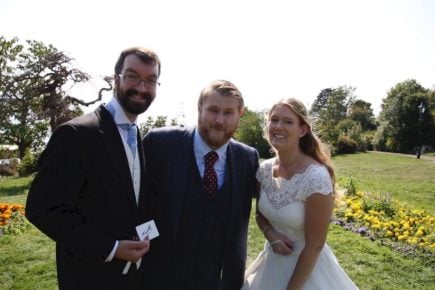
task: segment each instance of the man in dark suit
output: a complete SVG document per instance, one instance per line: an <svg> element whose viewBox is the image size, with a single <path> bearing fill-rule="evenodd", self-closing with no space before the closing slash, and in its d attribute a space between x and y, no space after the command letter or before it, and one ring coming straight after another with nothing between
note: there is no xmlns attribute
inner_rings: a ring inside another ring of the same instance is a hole
<svg viewBox="0 0 435 290"><path fill-rule="evenodd" d="M146 258L150 260L150 267L152 289L185 290L239 290L243 282L247 245L247 231L252 201L255 190L255 174L258 167L258 154L255 149L231 139L237 127L244 108L242 95L234 85L227 81L214 81L201 92L198 104L198 123L196 128L165 128L153 130L146 135L143 142L149 176L150 188L150 207L161 236L153 244L153 248Z"/></svg>
<svg viewBox="0 0 435 290"><path fill-rule="evenodd" d="M136 47L128 49L122 52L115 66L115 84L114 95L108 104L100 106L93 112L64 123L55 130L45 150L38 161L38 172L29 191L26 208L26 217L39 229L56 242L56 257L59 289L146 289L143 268L135 264L149 251L150 241L138 241L135 227L147 221L145 206L145 175L143 150L141 146L136 146L141 139L139 132L135 126L137 116L145 111L154 100L160 72L160 61L157 55L148 49ZM133 262L128 270L126 266L129 262Z"/></svg>

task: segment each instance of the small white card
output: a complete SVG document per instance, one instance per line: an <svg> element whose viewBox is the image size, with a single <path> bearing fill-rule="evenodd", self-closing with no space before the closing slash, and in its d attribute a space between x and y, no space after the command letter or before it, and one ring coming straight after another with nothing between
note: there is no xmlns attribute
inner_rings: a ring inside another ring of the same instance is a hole
<svg viewBox="0 0 435 290"><path fill-rule="evenodd" d="M159 233L155 224L154 220L151 220L147 222L140 225L136 226L136 230L138 235L139 240L143 241L147 236L149 240L151 240L159 236ZM127 262L123 270L122 274L127 274L131 265L131 262ZM139 261L135 263L138 270L141 264L141 259L139 259Z"/></svg>
<svg viewBox="0 0 435 290"><path fill-rule="evenodd" d="M154 220L151 220L147 222L140 225L136 227L136 230L139 238L142 242L147 236L149 240L151 240L159 236L159 232L158 231L155 223Z"/></svg>

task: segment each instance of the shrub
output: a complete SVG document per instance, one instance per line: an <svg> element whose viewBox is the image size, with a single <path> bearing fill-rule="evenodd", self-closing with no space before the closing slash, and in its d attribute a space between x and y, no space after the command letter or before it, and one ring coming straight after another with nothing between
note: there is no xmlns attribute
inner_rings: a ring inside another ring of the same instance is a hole
<svg viewBox="0 0 435 290"><path fill-rule="evenodd" d="M371 142L374 149L378 151L392 151L387 149L387 141L388 137L387 132L391 129L387 122L383 121L384 122L381 122L376 131Z"/></svg>
<svg viewBox="0 0 435 290"><path fill-rule="evenodd" d="M38 159L39 154L34 153L30 151L26 151L25 155L21 161L21 163L18 170L20 176L28 176L36 172L37 159Z"/></svg>
<svg viewBox="0 0 435 290"><path fill-rule="evenodd" d="M338 137L338 141L336 146L337 150L337 154L345 154L356 153L358 146L357 142L351 138L345 135L341 135Z"/></svg>
<svg viewBox="0 0 435 290"><path fill-rule="evenodd" d="M364 195L362 199L362 206L364 211L367 212L373 211L382 212L388 217L393 217L396 213L395 206L392 200L392 195L389 193L371 193L369 192Z"/></svg>
<svg viewBox="0 0 435 290"><path fill-rule="evenodd" d="M11 150L9 147L9 145L0 145L0 159L9 159L18 157L17 155L17 151L15 150Z"/></svg>
<svg viewBox="0 0 435 290"><path fill-rule="evenodd" d="M13 159L8 159L2 160L2 162L0 164L0 176L12 176L17 175L20 162L21 161L17 158L11 158Z"/></svg>
<svg viewBox="0 0 435 290"><path fill-rule="evenodd" d="M354 196L355 195L357 191L356 188L356 184L355 180L351 175L347 181L345 185L346 191L346 195L350 196Z"/></svg>
<svg viewBox="0 0 435 290"><path fill-rule="evenodd" d="M360 150L362 152L366 152L367 150L371 151L374 150L373 142L374 138L375 131L368 131L363 133L359 151Z"/></svg>

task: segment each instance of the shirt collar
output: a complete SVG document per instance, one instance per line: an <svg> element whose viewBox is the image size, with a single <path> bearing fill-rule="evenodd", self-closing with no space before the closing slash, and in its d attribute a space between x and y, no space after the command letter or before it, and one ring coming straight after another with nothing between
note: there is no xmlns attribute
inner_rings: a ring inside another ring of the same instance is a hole
<svg viewBox="0 0 435 290"><path fill-rule="evenodd" d="M127 117L123 109L114 95L111 100L106 104L106 108L110 111L114 119L115 124L119 125L120 124L129 124L131 123L129 119ZM133 122L137 125L137 119Z"/></svg>
<svg viewBox="0 0 435 290"><path fill-rule="evenodd" d="M226 152L228 147L229 141L217 149L214 150L210 148L207 144L203 139L199 133L198 128L195 128L194 135L194 147L195 155L200 157L203 158L207 153L211 151L215 151L218 155L219 156L219 160L225 160L226 158Z"/></svg>

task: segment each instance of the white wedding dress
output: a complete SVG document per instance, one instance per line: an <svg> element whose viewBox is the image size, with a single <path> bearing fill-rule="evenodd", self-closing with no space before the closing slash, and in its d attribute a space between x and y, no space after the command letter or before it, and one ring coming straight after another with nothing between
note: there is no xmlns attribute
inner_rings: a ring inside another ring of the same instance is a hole
<svg viewBox="0 0 435 290"><path fill-rule="evenodd" d="M245 280L242 290L285 290L296 265L299 256L304 246L304 225L305 199L313 193L330 194L332 190L332 184L326 167L319 165L309 165L303 173L296 174L289 180L279 177L273 177L273 165L276 159L272 158L267 160L262 163L257 173L257 179L261 184L259 204L259 210L268 220L276 230L286 235L293 243L293 252L288 256L279 255L274 253L267 240L264 249L248 268L245 273ZM303 288L305 290L337 290L358 289L341 267L330 248L325 244L312 271Z"/></svg>

